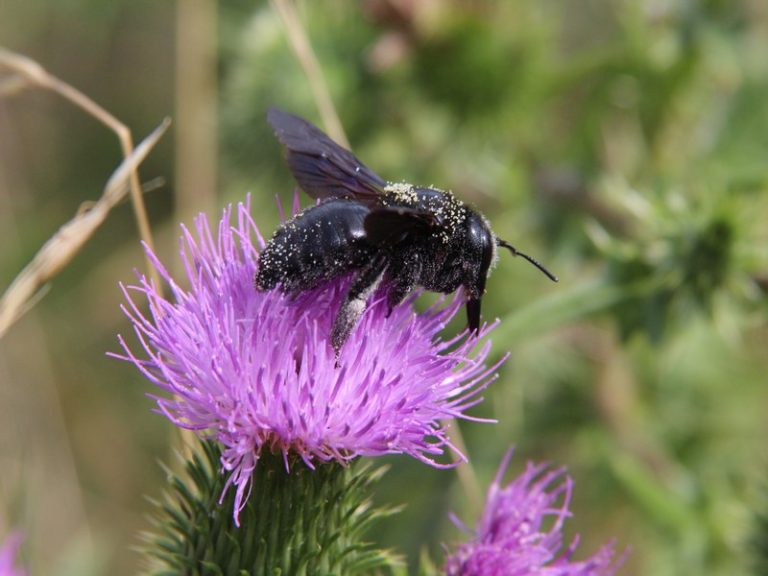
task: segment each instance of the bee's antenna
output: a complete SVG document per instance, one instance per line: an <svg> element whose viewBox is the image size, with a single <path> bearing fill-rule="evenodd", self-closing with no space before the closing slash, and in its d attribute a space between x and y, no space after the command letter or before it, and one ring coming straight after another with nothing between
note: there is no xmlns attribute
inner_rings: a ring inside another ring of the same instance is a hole
<svg viewBox="0 0 768 576"><path fill-rule="evenodd" d="M519 251L507 242L497 237L496 240L497 245L509 249L514 256L521 256L537 268L551 280L558 283L558 278L553 274L542 264L532 257Z"/></svg>

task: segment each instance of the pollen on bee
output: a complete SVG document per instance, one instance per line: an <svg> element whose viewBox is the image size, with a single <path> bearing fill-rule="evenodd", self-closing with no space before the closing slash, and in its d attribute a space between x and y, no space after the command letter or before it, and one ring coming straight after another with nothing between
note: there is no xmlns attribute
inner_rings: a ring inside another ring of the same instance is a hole
<svg viewBox="0 0 768 576"><path fill-rule="evenodd" d="M384 190L391 195L396 202L398 202L409 205L415 204L418 200L417 194L413 185L405 182L401 182L397 183L388 183Z"/></svg>

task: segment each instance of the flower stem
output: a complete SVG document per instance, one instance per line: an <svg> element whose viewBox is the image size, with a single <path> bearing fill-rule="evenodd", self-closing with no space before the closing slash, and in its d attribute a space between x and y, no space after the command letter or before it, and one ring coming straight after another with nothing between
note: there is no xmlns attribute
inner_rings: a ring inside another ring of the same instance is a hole
<svg viewBox="0 0 768 576"><path fill-rule="evenodd" d="M362 537L372 523L394 511L372 508L368 499L371 484L381 476L381 472L364 463L355 462L345 467L335 462L320 465L312 471L299 461L292 463L290 472L286 472L281 455L263 454L253 475L253 491L240 515L240 527L233 520L234 490L229 490L219 504L226 480L220 469L220 449L214 441L204 441L186 463L183 476L169 471L170 489L161 503L157 503L154 532L145 536L145 554L154 561L148 573L157 575L173 573L237 575L244 574L345 574L368 573L372 570L391 571L400 561L388 551L376 549Z"/></svg>

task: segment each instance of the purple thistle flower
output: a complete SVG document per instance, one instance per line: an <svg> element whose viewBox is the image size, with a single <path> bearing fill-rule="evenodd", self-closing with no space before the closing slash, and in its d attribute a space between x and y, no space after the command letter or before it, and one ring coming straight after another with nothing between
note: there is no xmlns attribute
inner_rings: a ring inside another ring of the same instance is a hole
<svg viewBox="0 0 768 576"><path fill-rule="evenodd" d="M18 555L23 539L21 533L17 532L12 532L0 546L0 576L25 576L26 572L16 564Z"/></svg>
<svg viewBox="0 0 768 576"><path fill-rule="evenodd" d="M546 464L529 464L521 475L502 488L501 481L512 455L511 449L506 455L488 492L485 510L472 540L462 545L446 561L446 574L450 576L612 576L622 563L624 555L614 562L613 542L607 543L588 559L580 562L570 562L580 539L577 535L565 550L560 552L563 545L562 528L566 518L572 515L569 509L574 481L562 469L548 470ZM463 530L470 532L457 518L452 519Z"/></svg>
<svg viewBox="0 0 768 576"><path fill-rule="evenodd" d="M388 316L384 295L376 294L337 359L328 341L333 320L350 279L341 279L291 298L277 290L259 293L253 285L260 252L253 240L263 249L264 241L251 217L248 201L236 208L237 225L231 226L232 206L225 209L215 236L203 214L196 221L196 235L183 227L181 254L190 289L181 288L154 254L147 250L152 263L171 288L172 300L164 299L146 277L140 277L138 286L121 286L128 304L122 308L133 324L145 355L139 358L120 336L125 355L116 356L134 363L145 376L168 395L153 396L159 410L175 424L213 438L222 444L222 468L230 474L225 487L236 486L235 519L247 500L253 472L264 449L282 453L288 470L290 453L297 455L311 468L318 462L334 460L343 463L356 457L404 453L436 467L447 466L434 459L449 449L465 459L450 441L443 421L455 418L471 419L465 412L482 400L478 395L493 379L500 362L488 368L483 364L491 349L488 340L476 351L477 341L464 333L446 342L436 335L459 310L462 298L436 305L423 314L415 314L411 298ZM148 300L149 314L140 311L135 295Z"/></svg>

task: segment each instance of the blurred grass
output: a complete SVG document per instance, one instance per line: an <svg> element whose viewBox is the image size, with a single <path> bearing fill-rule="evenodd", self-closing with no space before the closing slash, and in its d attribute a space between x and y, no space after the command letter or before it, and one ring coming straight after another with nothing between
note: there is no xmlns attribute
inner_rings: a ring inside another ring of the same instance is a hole
<svg viewBox="0 0 768 576"><path fill-rule="evenodd" d="M567 465L576 481L573 529L589 550L611 536L633 550L621 574L738 574L746 570L753 512L766 466L766 334L768 133L768 10L760 0L717 1L567 2L562 0L493 2L368 0L360 3L299 3L299 11L355 152L383 177L451 188L489 216L498 235L545 262L562 280L554 286L526 263L503 255L489 282L483 313L503 320L493 340L497 355L511 349L511 359L475 414L497 418L500 423L462 425L473 465L486 485L508 445L517 444L517 468L527 458ZM56 280L49 295L0 342L0 516L29 532L26 553L35 574L133 574L137 565L135 533L145 524L143 494L156 495L163 475L154 460L167 457L171 435L164 420L149 413L148 386L133 370L103 357L129 328L119 312L118 281L132 280L132 268L144 266L129 206L119 207L96 237ZM173 3L79 0L55 3L7 0L0 5L0 44L31 56L108 108L139 135L175 109ZM218 166L217 207L253 192L254 212L266 233L276 226L275 193L287 199L294 186L263 116L267 105L277 105L319 122L310 90L277 18L266 2L231 1L218 3L218 141L207 145ZM121 154L111 136L50 96L28 93L0 100L0 280L4 287L80 201L94 197ZM393 458L378 498L409 505L377 538L417 559L424 545L440 563L439 542L461 538L446 518L448 509L473 518L454 475ZM147 198L160 253L168 259L176 252L176 208L187 214L196 208L178 199L171 144L161 144L141 170L145 179L162 174L170 184Z"/></svg>

